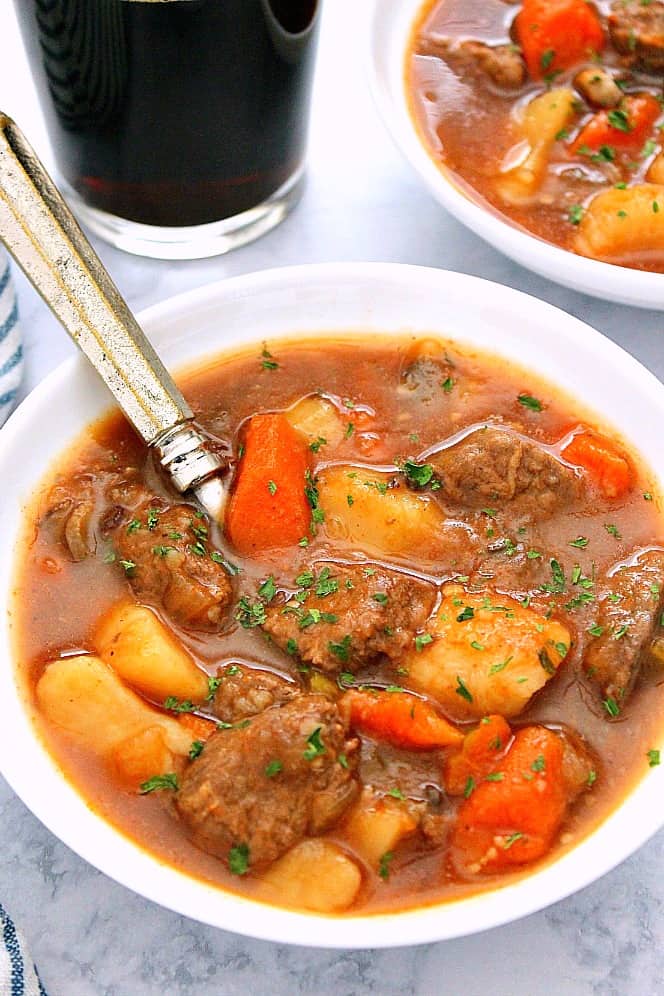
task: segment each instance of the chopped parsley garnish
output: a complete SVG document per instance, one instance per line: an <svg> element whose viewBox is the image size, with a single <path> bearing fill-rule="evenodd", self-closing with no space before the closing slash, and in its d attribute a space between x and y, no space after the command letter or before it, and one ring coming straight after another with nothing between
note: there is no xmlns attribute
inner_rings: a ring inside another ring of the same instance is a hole
<svg viewBox="0 0 664 996"><path fill-rule="evenodd" d="M159 510L152 508L148 510L147 517L147 527L149 531L153 531L158 524L159 520Z"/></svg>
<svg viewBox="0 0 664 996"><path fill-rule="evenodd" d="M484 645L481 644L477 641L473 640L470 644L471 648L476 650L479 651L484 651L485 649Z"/></svg>
<svg viewBox="0 0 664 996"><path fill-rule="evenodd" d="M135 562L128 560L121 559L119 562L120 566L124 569L127 574L131 573L137 566Z"/></svg>
<svg viewBox="0 0 664 996"><path fill-rule="evenodd" d="M175 551L175 547L169 546L159 545L152 548L152 552L154 555L162 557L162 558L167 556L169 552Z"/></svg>
<svg viewBox="0 0 664 996"><path fill-rule="evenodd" d="M542 52L540 59L540 63L541 69L545 71L549 69L555 57L555 51L553 48L549 48Z"/></svg>
<svg viewBox="0 0 664 996"><path fill-rule="evenodd" d="M340 753L337 759L340 766L346 770L348 770L349 766L347 758L345 753Z"/></svg>
<svg viewBox="0 0 664 996"><path fill-rule="evenodd" d="M505 669L513 659L511 655L502 662L493 665L489 670L489 675L495 674Z"/></svg>
<svg viewBox="0 0 664 996"><path fill-rule="evenodd" d="M269 480L267 486L270 495L274 496L278 489L277 484L273 480Z"/></svg>
<svg viewBox="0 0 664 996"><path fill-rule="evenodd" d="M205 557L207 552L205 545L201 539L197 539L196 544L189 544L189 550L197 556L201 557Z"/></svg>
<svg viewBox="0 0 664 996"><path fill-rule="evenodd" d="M514 832L505 839L503 847L507 850L516 842L524 837L524 834L521 832Z"/></svg>
<svg viewBox="0 0 664 996"><path fill-rule="evenodd" d="M230 871L235 875L242 876L247 873L249 866L249 849L247 843L243 843L231 847L228 856L228 862Z"/></svg>
<svg viewBox="0 0 664 996"><path fill-rule="evenodd" d="M429 633L425 633L416 636L414 641L416 650L417 652L421 652L425 646L433 642L433 638Z"/></svg>
<svg viewBox="0 0 664 996"><path fill-rule="evenodd" d="M644 500L648 501L652 501L653 497L652 493L648 492L644 492L643 495Z"/></svg>
<svg viewBox="0 0 664 996"><path fill-rule="evenodd" d="M223 679L219 677L208 676L208 692L206 696L206 701L212 701ZM231 672L230 667L226 673L230 676Z"/></svg>
<svg viewBox="0 0 664 996"><path fill-rule="evenodd" d="M389 851L380 856L378 874L383 880L387 880L389 878L390 870L390 864L394 856L393 852Z"/></svg>
<svg viewBox="0 0 664 996"><path fill-rule="evenodd" d="M577 226L580 224L584 214L584 209L582 205L578 204L572 204L569 209L568 218L571 224Z"/></svg>
<svg viewBox="0 0 664 996"><path fill-rule="evenodd" d="M456 621L460 623L473 619L475 614L474 609L470 606L466 606L462 611L457 617Z"/></svg>
<svg viewBox="0 0 664 996"><path fill-rule="evenodd" d="M177 713L192 713L196 708L190 700L180 700L174 696L168 696L164 701L163 705L164 709Z"/></svg>
<svg viewBox="0 0 664 996"><path fill-rule="evenodd" d="M520 394L517 398L518 403L524 407L532 411L539 412L543 411L543 405L540 400L530 395L524 394Z"/></svg>
<svg viewBox="0 0 664 996"><path fill-rule="evenodd" d="M306 740L307 745L308 745L303 755L306 761L310 761L314 759L325 752L326 748L321 739L321 727L317 727Z"/></svg>
<svg viewBox="0 0 664 996"><path fill-rule="evenodd" d="M351 437L354 431L354 425L352 422L348 422L346 430L344 436L347 439Z"/></svg>
<svg viewBox="0 0 664 996"><path fill-rule="evenodd" d="M193 760L200 756L205 746L204 742L199 740L192 741L189 751L189 756L190 760Z"/></svg>
<svg viewBox="0 0 664 996"><path fill-rule="evenodd" d="M452 390L454 385L454 381L452 377L448 376L445 381L442 382L441 385L442 388L445 393L450 393Z"/></svg>
<svg viewBox="0 0 664 996"><path fill-rule="evenodd" d="M617 527L613 524L605 524L605 528L608 533L617 539L621 539L621 535Z"/></svg>
<svg viewBox="0 0 664 996"><path fill-rule="evenodd" d="M620 639L626 635L629 629L629 625L626 624L621 626L614 632L613 637L616 641Z"/></svg>
<svg viewBox="0 0 664 996"><path fill-rule="evenodd" d="M139 520L134 519L129 522L126 528L127 534L132 534L137 531L141 529L141 524Z"/></svg>
<svg viewBox="0 0 664 996"><path fill-rule="evenodd" d="M325 567L321 572L316 583L315 592L316 596L321 597L325 597L338 591L339 589L339 584L335 577L331 577L330 567Z"/></svg>
<svg viewBox="0 0 664 996"><path fill-rule="evenodd" d="M283 767L283 763L278 759L274 759L268 763L265 769L265 775L269 778L273 778L282 771Z"/></svg>
<svg viewBox="0 0 664 996"><path fill-rule="evenodd" d="M434 469L432 465L428 464L419 464L414 461L407 460L403 464L402 469L408 481L416 487L425 487L431 482L434 477Z"/></svg>
<svg viewBox="0 0 664 996"><path fill-rule="evenodd" d="M140 794L148 794L154 791L167 789L173 791L177 791L179 787L177 774L173 773L156 775L147 780L140 785Z"/></svg>
<svg viewBox="0 0 664 996"><path fill-rule="evenodd" d="M373 600L382 605L386 605L388 602L388 595L382 592L378 592L373 595Z"/></svg>
<svg viewBox="0 0 664 996"><path fill-rule="evenodd" d="M576 540L571 541L569 545L575 548L584 548L588 546L589 541L586 537L579 536Z"/></svg>
<svg viewBox="0 0 664 996"><path fill-rule="evenodd" d="M661 761L660 753L661 753L659 749L652 749L647 752L649 767L655 767L660 765Z"/></svg>
<svg viewBox="0 0 664 996"><path fill-rule="evenodd" d="M457 686L455 689L456 694L457 694L471 704L473 701L473 697L466 685L458 674L456 677L457 682Z"/></svg>
<svg viewBox="0 0 664 996"><path fill-rule="evenodd" d="M619 108L608 111L607 118L609 125L615 129L627 133L633 130L633 127L630 122L626 110Z"/></svg>
<svg viewBox="0 0 664 996"><path fill-rule="evenodd" d="M387 794L392 797L399 800L404 800L405 796L403 792L397 787L389 789Z"/></svg>
<svg viewBox="0 0 664 996"><path fill-rule="evenodd" d="M604 631L604 627L599 624L595 624L589 628L587 632L590 636L598 637L602 635Z"/></svg>
<svg viewBox="0 0 664 996"><path fill-rule="evenodd" d="M565 592L566 585L565 574L559 562L555 559L550 559L550 566L552 573L552 583L543 584L541 587L544 591L554 594Z"/></svg>
<svg viewBox="0 0 664 996"><path fill-rule="evenodd" d="M588 773L587 780L587 784L590 788L597 780L597 775L596 771L592 770Z"/></svg>
<svg viewBox="0 0 664 996"><path fill-rule="evenodd" d="M292 656L298 653L298 647L297 642L291 638L286 641L286 652L291 656Z"/></svg>
<svg viewBox="0 0 664 996"><path fill-rule="evenodd" d="M247 598L243 596L239 600L236 612L235 617L242 627L246 629L253 628L260 626L266 621L265 608L262 602L257 602L251 605Z"/></svg>
<svg viewBox="0 0 664 996"><path fill-rule="evenodd" d="M605 709L609 716L613 718L617 717L620 713L620 708L614 699L609 697L603 701L603 705Z"/></svg>
<svg viewBox="0 0 664 996"><path fill-rule="evenodd" d="M530 767L533 772L541 772L545 770L546 766L544 755L538 755L532 763Z"/></svg>
<svg viewBox="0 0 664 996"><path fill-rule="evenodd" d="M351 646L351 635L346 635L339 643L331 642L328 643L328 650L332 653L343 663L347 663L349 659Z"/></svg>
<svg viewBox="0 0 664 996"><path fill-rule="evenodd" d="M310 450L315 453L318 453L321 447L327 444L326 437L318 436L315 440L310 443Z"/></svg>
<svg viewBox="0 0 664 996"><path fill-rule="evenodd" d="M269 603L275 596L277 590L274 578L271 574L260 586L258 589L258 595L263 598Z"/></svg>
<svg viewBox="0 0 664 996"><path fill-rule="evenodd" d="M485 780L491 782L499 782L504 780L504 772L495 772L487 775Z"/></svg>
<svg viewBox="0 0 664 996"><path fill-rule="evenodd" d="M476 786L475 780L471 775L467 779L463 794L465 799L469 798Z"/></svg>

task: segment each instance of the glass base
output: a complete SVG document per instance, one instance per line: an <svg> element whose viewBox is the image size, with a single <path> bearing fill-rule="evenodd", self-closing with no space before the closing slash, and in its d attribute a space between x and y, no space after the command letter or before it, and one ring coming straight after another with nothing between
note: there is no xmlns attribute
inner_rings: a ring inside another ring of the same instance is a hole
<svg viewBox="0 0 664 996"><path fill-rule="evenodd" d="M68 183L60 178L60 187L71 208L81 223L101 238L115 247L136 255L162 259L180 260L205 258L223 254L240 247L267 233L284 219L301 198L304 186L304 167L302 167L271 196L256 207L229 218L208 224L186 227L164 227L147 225L131 221L91 207L80 196Z"/></svg>

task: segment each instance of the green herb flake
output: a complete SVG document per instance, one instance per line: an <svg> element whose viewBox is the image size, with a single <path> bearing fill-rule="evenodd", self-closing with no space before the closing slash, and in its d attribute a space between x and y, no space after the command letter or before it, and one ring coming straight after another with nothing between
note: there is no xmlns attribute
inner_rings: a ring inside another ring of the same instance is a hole
<svg viewBox="0 0 664 996"><path fill-rule="evenodd" d="M417 487L424 487L430 483L434 476L434 469L432 465L428 464L419 464L414 461L406 460L403 465L402 469L408 481Z"/></svg>
<svg viewBox="0 0 664 996"><path fill-rule="evenodd" d="M465 799L468 799L474 790L476 786L475 780L471 775L467 779L463 794Z"/></svg>
<svg viewBox="0 0 664 996"><path fill-rule="evenodd" d="M433 638L429 633L425 633L416 636L414 641L416 650L416 652L422 652L425 646L433 642Z"/></svg>
<svg viewBox="0 0 664 996"><path fill-rule="evenodd" d="M388 595L382 592L378 592L373 595L373 600L380 604L384 606L388 603Z"/></svg>
<svg viewBox="0 0 664 996"><path fill-rule="evenodd" d="M606 711L611 718L616 718L620 713L620 708L614 699L609 697L603 701L603 705Z"/></svg>
<svg viewBox="0 0 664 996"><path fill-rule="evenodd" d="M349 659L351 647L351 635L346 635L339 643L331 642L328 643L328 650L332 653L343 663L347 663Z"/></svg>
<svg viewBox="0 0 664 996"><path fill-rule="evenodd" d="M661 762L661 753L659 749L652 749L647 752L649 767L653 768L659 766Z"/></svg>
<svg viewBox="0 0 664 996"><path fill-rule="evenodd" d="M337 758L339 765L346 770L350 769L349 768L347 757L345 753L340 753Z"/></svg>
<svg viewBox="0 0 664 996"><path fill-rule="evenodd" d="M126 528L126 533L130 535L141 529L141 524L139 520L133 518L128 524Z"/></svg>
<svg viewBox="0 0 664 996"><path fill-rule="evenodd" d="M456 677L457 682L457 686L455 689L456 694L457 694L469 703L473 703L473 697L466 685L458 674Z"/></svg>
<svg viewBox="0 0 664 996"><path fill-rule="evenodd" d="M584 215L584 209L581 204L575 203L570 206L568 214L568 219L572 225L577 226L581 223Z"/></svg>
<svg viewBox="0 0 664 996"><path fill-rule="evenodd" d="M443 383L442 381L441 386L445 393L450 393L454 386L454 380L449 375Z"/></svg>
<svg viewBox="0 0 664 996"><path fill-rule="evenodd" d="M279 759L275 759L270 761L265 768L265 776L270 779L273 778L283 770L283 763Z"/></svg>
<svg viewBox="0 0 664 996"><path fill-rule="evenodd" d="M404 800L405 796L403 792L397 787L389 789L387 794L391 797L400 800Z"/></svg>
<svg viewBox="0 0 664 996"><path fill-rule="evenodd" d="M168 774L156 775L145 781L140 786L140 794L148 794L154 791L163 790L167 789L173 791L177 791L179 787L177 774L173 773L166 773Z"/></svg>
<svg viewBox="0 0 664 996"><path fill-rule="evenodd" d="M604 631L604 626L599 624L595 624L588 629L588 634L594 637L598 637L602 635Z"/></svg>
<svg viewBox="0 0 664 996"><path fill-rule="evenodd" d="M524 837L524 834L521 832L515 832L505 838L503 846L505 850L511 848L516 842Z"/></svg>
<svg viewBox="0 0 664 996"><path fill-rule="evenodd" d="M585 548L588 546L589 540L584 537L580 536L574 540L570 542L569 546L576 548Z"/></svg>
<svg viewBox="0 0 664 996"><path fill-rule="evenodd" d="M389 851L380 856L378 873L382 880L388 880L390 873L390 864L394 856L393 852Z"/></svg>
<svg viewBox="0 0 664 996"><path fill-rule="evenodd" d="M465 606L461 613L457 616L456 621L460 623L473 619L475 615L474 609L470 606Z"/></svg>
<svg viewBox="0 0 664 996"><path fill-rule="evenodd" d="M218 689L222 682L223 678L208 676L208 692L205 701L211 701L213 700ZM227 672L230 676L230 668Z"/></svg>
<svg viewBox="0 0 664 996"><path fill-rule="evenodd" d="M321 739L321 727L317 727L306 740L307 747L303 754L305 760L310 761L322 754L325 753L326 749Z"/></svg>
<svg viewBox="0 0 664 996"><path fill-rule="evenodd" d="M590 788L597 780L597 775L596 771L592 770L588 773L587 780L587 784Z"/></svg>
<svg viewBox="0 0 664 996"><path fill-rule="evenodd" d="M484 779L489 782L499 782L503 781L505 776L503 772L496 772L488 774Z"/></svg>
<svg viewBox="0 0 664 996"><path fill-rule="evenodd" d="M506 668L514 657L510 656L503 661L499 663L492 665L488 672L490 676L500 672Z"/></svg>
<svg viewBox="0 0 664 996"><path fill-rule="evenodd" d="M537 773L545 771L546 765L545 759L544 755L538 755L532 763L530 767L532 771Z"/></svg>
<svg viewBox="0 0 664 996"><path fill-rule="evenodd" d="M530 410L536 412L541 412L543 409L543 405L540 400L530 395L524 394L520 394L517 398L518 403Z"/></svg>
<svg viewBox="0 0 664 996"><path fill-rule="evenodd" d="M230 848L228 856L228 863L230 871L235 875L242 876L247 873L249 866L249 847L245 842Z"/></svg>
<svg viewBox="0 0 664 996"><path fill-rule="evenodd" d="M194 760L200 756L205 746L204 742L199 740L194 740L191 744L188 754L190 760Z"/></svg>

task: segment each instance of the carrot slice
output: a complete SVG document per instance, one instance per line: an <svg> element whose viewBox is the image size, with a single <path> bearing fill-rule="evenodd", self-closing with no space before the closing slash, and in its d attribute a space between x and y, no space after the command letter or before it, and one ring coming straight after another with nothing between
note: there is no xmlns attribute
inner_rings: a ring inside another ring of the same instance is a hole
<svg viewBox="0 0 664 996"><path fill-rule="evenodd" d="M568 803L568 795L563 776L563 743L556 734L544 727L532 726L519 730L510 749L504 758L469 795L460 807L451 839L453 862L471 874L502 871L539 859L549 850L562 822Z"/></svg>
<svg viewBox="0 0 664 996"><path fill-rule="evenodd" d="M586 469L607 498L618 498L625 494L632 487L632 471L626 458L618 448L607 438L588 431L584 431L575 435L569 444L561 452L563 459Z"/></svg>
<svg viewBox="0 0 664 996"><path fill-rule="evenodd" d="M585 0L524 0L522 8L515 20L516 35L523 52L528 70L532 78L540 79L565 70L591 55L602 51L606 41L603 29L597 13Z"/></svg>
<svg viewBox="0 0 664 996"><path fill-rule="evenodd" d="M409 749L435 749L460 743L463 738L462 734L423 700L406 692L379 692L352 690L345 694L341 702L342 709L348 713L352 727L398 747Z"/></svg>
<svg viewBox="0 0 664 996"><path fill-rule="evenodd" d="M447 758L444 769L444 779L446 791L451 795L461 795L468 791L491 771L509 748L512 737L511 730L506 720L500 715L491 715L483 718L478 727L465 736L461 750Z"/></svg>
<svg viewBox="0 0 664 996"><path fill-rule="evenodd" d="M214 720L207 720L191 714L183 713L177 717L179 724L187 730L191 734L193 739L204 741L208 739L216 730L216 724Z"/></svg>
<svg viewBox="0 0 664 996"><path fill-rule="evenodd" d="M571 154L578 154L585 150L597 151L603 147L628 151L639 151L652 133L655 123L662 113L662 106L654 96L648 93L635 95L629 95L624 98L620 107L613 110L603 110L596 112L582 129L570 147Z"/></svg>
<svg viewBox="0 0 664 996"><path fill-rule="evenodd" d="M255 415L249 423L244 442L245 449L236 474L235 486L226 515L225 528L229 540L240 553L254 555L264 550L295 545L309 530L311 511L305 492L305 475L308 468L307 444L282 413Z"/></svg>

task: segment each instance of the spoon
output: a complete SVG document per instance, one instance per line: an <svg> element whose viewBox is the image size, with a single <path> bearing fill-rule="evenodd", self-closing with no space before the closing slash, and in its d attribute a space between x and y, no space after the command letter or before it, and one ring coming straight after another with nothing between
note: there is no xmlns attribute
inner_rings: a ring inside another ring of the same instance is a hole
<svg viewBox="0 0 664 996"><path fill-rule="evenodd" d="M222 474L228 469L228 461L214 451L211 439L195 424L192 411L128 307L44 167L14 122L0 111L0 239L103 380L132 426L158 457L160 464L179 493L191 491L213 519L222 523L227 490Z"/></svg>

